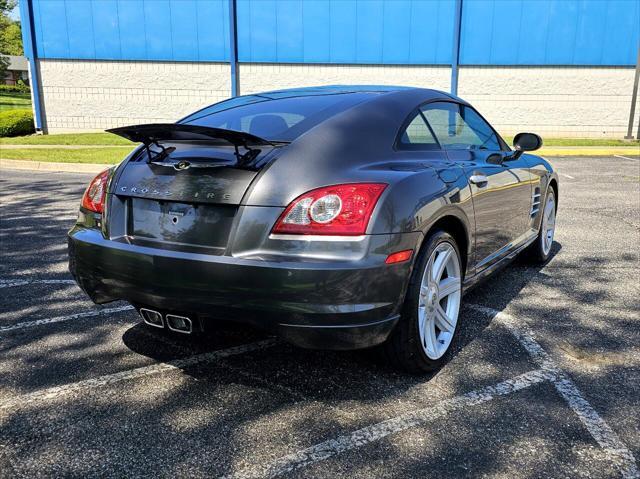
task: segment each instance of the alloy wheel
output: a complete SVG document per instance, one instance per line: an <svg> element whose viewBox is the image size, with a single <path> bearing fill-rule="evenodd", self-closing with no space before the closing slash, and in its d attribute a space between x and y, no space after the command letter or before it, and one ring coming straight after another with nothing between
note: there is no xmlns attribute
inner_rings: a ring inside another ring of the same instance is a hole
<svg viewBox="0 0 640 479"><path fill-rule="evenodd" d="M542 249L545 256L549 254L553 241L555 229L556 210L555 205L555 197L552 192L548 196L543 213L541 235Z"/></svg>
<svg viewBox="0 0 640 479"><path fill-rule="evenodd" d="M438 245L431 255L428 262L422 278L418 302L418 323L422 348L429 359L436 360L443 356L450 346L456 329L461 299L461 275L460 262L455 249L449 242L443 242Z"/></svg>

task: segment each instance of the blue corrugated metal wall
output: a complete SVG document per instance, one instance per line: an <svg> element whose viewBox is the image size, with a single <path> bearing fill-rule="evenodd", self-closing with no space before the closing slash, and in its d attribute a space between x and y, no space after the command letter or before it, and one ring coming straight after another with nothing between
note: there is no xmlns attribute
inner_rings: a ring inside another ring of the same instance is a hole
<svg viewBox="0 0 640 479"><path fill-rule="evenodd" d="M419 64L447 64L451 62L454 4L452 0L436 0L428 2L420 0L238 0L238 26L239 60L247 62L301 62Z"/></svg>
<svg viewBox="0 0 640 479"><path fill-rule="evenodd" d="M100 59L198 61L225 61L229 59L228 0L31 0L33 5L38 57L46 58Z"/></svg>
<svg viewBox="0 0 640 479"><path fill-rule="evenodd" d="M461 64L487 65L634 65L636 60L640 26L640 1L633 0L464 0L463 7L460 60Z"/></svg>
<svg viewBox="0 0 640 479"><path fill-rule="evenodd" d="M451 64L455 0L237 0L239 61L248 62L311 62L334 63L438 64ZM229 61L229 0L31 0L33 4L37 56L44 58L152 60L189 61ZM640 0L463 0L460 64L499 65L635 65L640 25Z"/></svg>

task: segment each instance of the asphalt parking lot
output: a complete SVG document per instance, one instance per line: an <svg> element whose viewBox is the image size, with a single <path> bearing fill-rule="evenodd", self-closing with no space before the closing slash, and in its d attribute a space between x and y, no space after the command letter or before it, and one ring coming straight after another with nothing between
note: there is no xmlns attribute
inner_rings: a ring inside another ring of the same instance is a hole
<svg viewBox="0 0 640 479"><path fill-rule="evenodd" d="M561 181L557 233L551 261L542 268L516 262L465 296L461 319L461 340L445 368L428 377L416 377L393 372L373 352L324 352L300 350L255 331L229 328L196 340L152 330L141 325L136 313L124 303L94 306L73 283L67 270L65 233L73 222L81 194L91 175L0 171L0 476L5 477L311 477L554 477L639 477L640 438L640 160L636 158L556 158Z"/></svg>

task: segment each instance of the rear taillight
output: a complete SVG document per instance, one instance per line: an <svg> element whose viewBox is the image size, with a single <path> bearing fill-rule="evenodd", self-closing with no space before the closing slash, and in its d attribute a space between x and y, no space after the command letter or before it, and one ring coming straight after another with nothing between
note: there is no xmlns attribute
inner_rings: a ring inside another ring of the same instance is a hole
<svg viewBox="0 0 640 479"><path fill-rule="evenodd" d="M98 213L102 213L104 208L104 203L106 194L108 178L111 170L107 169L98 174L90 183L83 196L81 204L83 208Z"/></svg>
<svg viewBox="0 0 640 479"><path fill-rule="evenodd" d="M272 232L278 234L329 235L340 235L353 236L365 234L372 213L381 194L387 185L379 183L354 183L319 188L308 192L295 199L285 210L276 223Z"/></svg>

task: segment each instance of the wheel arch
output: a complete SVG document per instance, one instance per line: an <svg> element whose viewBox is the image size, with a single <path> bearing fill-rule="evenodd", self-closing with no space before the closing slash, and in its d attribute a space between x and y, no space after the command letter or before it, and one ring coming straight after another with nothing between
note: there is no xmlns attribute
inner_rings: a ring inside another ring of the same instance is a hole
<svg viewBox="0 0 640 479"><path fill-rule="evenodd" d="M549 187L550 187L554 190L556 205L556 209L557 211L559 200L559 188L557 178L553 177L552 177L549 182Z"/></svg>
<svg viewBox="0 0 640 479"><path fill-rule="evenodd" d="M469 261L471 238L468 226L463 219L457 215L447 212L441 216L428 227L424 234L422 244L420 248L420 253L426 243L426 239L435 231L442 230L450 234L456 242L461 255L463 277L466 273Z"/></svg>

